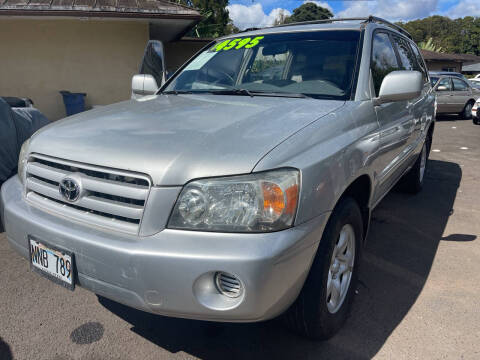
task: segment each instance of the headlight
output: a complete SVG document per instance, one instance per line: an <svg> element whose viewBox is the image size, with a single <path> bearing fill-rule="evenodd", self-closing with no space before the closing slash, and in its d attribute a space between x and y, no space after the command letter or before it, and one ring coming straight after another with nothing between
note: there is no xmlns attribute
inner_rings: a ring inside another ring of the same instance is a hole
<svg viewBox="0 0 480 360"><path fill-rule="evenodd" d="M30 141L30 139L29 139L24 142L22 146L19 154L18 165L18 176L20 180L21 183L24 184L26 174L25 174L27 159L28 149Z"/></svg>
<svg viewBox="0 0 480 360"><path fill-rule="evenodd" d="M183 189L176 203L168 224L168 228L196 230L230 232L265 232L281 230L292 226L297 209L299 190L299 171L292 169L280 170L241 176L197 180L187 184Z"/></svg>

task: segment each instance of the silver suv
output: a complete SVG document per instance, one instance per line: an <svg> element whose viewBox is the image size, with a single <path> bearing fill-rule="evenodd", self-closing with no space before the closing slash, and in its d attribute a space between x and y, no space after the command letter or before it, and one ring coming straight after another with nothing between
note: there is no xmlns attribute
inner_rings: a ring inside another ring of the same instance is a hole
<svg viewBox="0 0 480 360"><path fill-rule="evenodd" d="M22 147L17 176L5 182L1 192L1 211L9 243L29 261L33 270L72 290L77 285L134 308L162 315L215 321L252 322L283 316L294 329L307 337L324 339L333 335L344 323L354 294L362 249L365 242L372 210L400 179L405 190L416 193L421 189L434 128L435 101L425 64L415 44L404 30L379 18L336 20L255 30L217 39L188 62L153 95L78 114L41 129Z"/></svg>

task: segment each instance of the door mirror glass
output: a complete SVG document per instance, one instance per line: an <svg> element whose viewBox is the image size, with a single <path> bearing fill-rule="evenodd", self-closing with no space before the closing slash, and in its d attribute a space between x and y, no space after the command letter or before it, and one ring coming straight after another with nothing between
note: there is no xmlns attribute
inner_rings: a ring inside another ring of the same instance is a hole
<svg viewBox="0 0 480 360"><path fill-rule="evenodd" d="M442 85L441 85L437 87L437 91L448 91L448 88L446 86Z"/></svg>
<svg viewBox="0 0 480 360"><path fill-rule="evenodd" d="M422 74L418 71L411 71L405 70L403 71L394 71L388 74L383 80L380 89L378 97L374 99L375 106L391 102L412 100L420 96L423 88L423 81Z"/></svg>

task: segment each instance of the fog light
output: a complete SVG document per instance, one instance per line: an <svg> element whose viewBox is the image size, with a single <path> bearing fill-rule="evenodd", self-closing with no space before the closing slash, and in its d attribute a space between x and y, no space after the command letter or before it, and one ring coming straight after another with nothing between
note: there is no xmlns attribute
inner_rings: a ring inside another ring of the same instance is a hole
<svg viewBox="0 0 480 360"><path fill-rule="evenodd" d="M215 275L215 284L218 291L222 294L228 297L232 298L236 298L243 294L243 286L239 279L233 275L223 272L217 272Z"/></svg>

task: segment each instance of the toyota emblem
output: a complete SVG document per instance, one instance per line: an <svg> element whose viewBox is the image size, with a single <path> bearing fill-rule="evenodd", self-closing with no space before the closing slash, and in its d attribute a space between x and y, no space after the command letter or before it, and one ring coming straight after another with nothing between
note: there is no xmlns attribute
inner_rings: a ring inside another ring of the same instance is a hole
<svg viewBox="0 0 480 360"><path fill-rule="evenodd" d="M59 189L60 193L63 197L65 199L70 202L74 202L74 201L78 200L79 197L81 192L80 186L77 181L71 178L65 178L61 180Z"/></svg>

